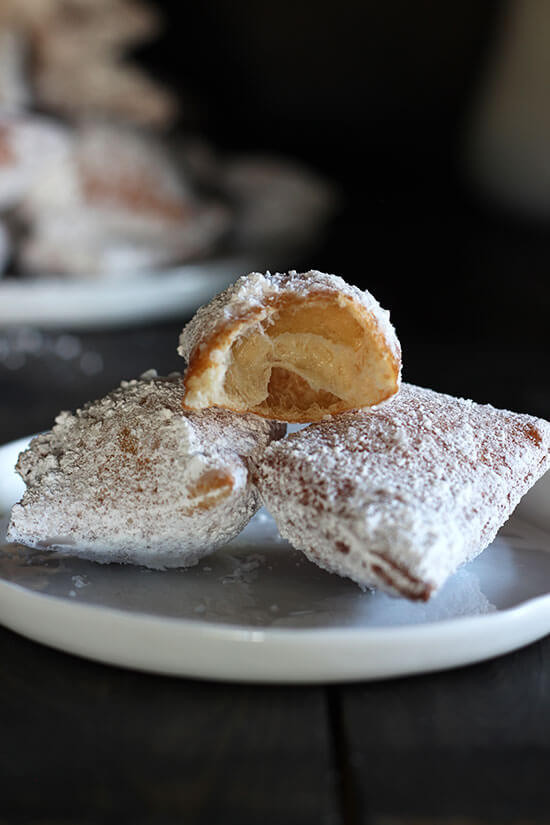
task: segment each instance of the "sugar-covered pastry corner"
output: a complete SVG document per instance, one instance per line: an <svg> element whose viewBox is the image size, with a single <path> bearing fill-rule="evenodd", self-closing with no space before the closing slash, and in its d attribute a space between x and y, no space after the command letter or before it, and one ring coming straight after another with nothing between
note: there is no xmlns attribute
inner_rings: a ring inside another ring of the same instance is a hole
<svg viewBox="0 0 550 825"><path fill-rule="evenodd" d="M215 406L287 422L309 422L357 408L379 404L394 395L399 389L401 370L401 348L388 314L370 293L349 285L340 277L315 271L300 273L293 271L286 274L254 273L244 276L198 311L182 332L178 351L186 360L184 406L190 410Z"/></svg>
<svg viewBox="0 0 550 825"><path fill-rule="evenodd" d="M255 469L255 482L282 535L319 567L349 578L365 587L376 587L391 594L423 601L428 600L460 565L474 558L491 543L522 497L550 465L550 422L532 416L517 414L405 384L397 396L377 410L352 412L311 426L268 447Z"/></svg>
<svg viewBox="0 0 550 825"><path fill-rule="evenodd" d="M21 501L13 507L7 540L35 547L51 549L101 562L135 563L155 568L190 566L239 533L261 504L251 479L248 461L257 458L271 440L283 436L284 426L249 415L238 415L224 410L182 411L183 382L179 373L160 378L153 369L138 380L127 381L100 400L89 403L75 413L62 412L49 432L37 436L20 456L16 469L28 487Z"/></svg>

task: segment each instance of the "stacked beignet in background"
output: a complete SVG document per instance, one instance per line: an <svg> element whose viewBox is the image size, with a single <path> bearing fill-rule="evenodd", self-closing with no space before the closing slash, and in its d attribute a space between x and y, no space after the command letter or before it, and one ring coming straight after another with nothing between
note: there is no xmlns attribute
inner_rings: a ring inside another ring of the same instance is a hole
<svg viewBox="0 0 550 825"><path fill-rule="evenodd" d="M191 565L239 533L261 504L249 474L249 459L257 461L268 443L284 434L284 426L252 416L240 416L220 409L185 413L181 408L183 385L179 374L160 379L153 370L138 381L123 382L119 389L73 413L61 413L51 431L36 437L20 458L16 468L28 487L22 499L13 509L7 538L34 547L54 549L101 562L131 562L157 568Z"/></svg>
<svg viewBox="0 0 550 825"><path fill-rule="evenodd" d="M163 127L173 123L178 109L175 97L129 59L130 50L154 37L160 31L161 19L153 5L130 0L3 0L0 4L0 64L3 76L0 82L0 104L12 109L25 107L32 103L42 110L61 113L71 119L93 115L149 126Z"/></svg>
<svg viewBox="0 0 550 825"><path fill-rule="evenodd" d="M178 99L132 60L130 50L158 34L163 23L157 7L146 0L0 0L0 216L10 210L11 275L107 279L144 273L152 275L165 268L222 252L265 257L270 249L279 257L302 248L319 235L336 208L337 198L333 186L300 163L271 157L224 155L208 142L179 129L168 138L165 128L173 125L181 105L185 111L185 90L178 89ZM69 155L52 169L49 163L56 129ZM16 153L4 139L5 122L15 134ZM17 221L11 221L12 209L17 210Z"/></svg>
<svg viewBox="0 0 550 825"><path fill-rule="evenodd" d="M26 192L19 209L29 227L28 236L21 246L20 259L23 270L33 272L43 271L69 276L92 277L118 276L135 277L136 272L145 271L198 257L212 250L229 227L231 215L222 204L200 199L179 173L176 164L164 146L153 138L126 127L88 122L79 126L71 135L71 150L61 162L52 167Z"/></svg>
<svg viewBox="0 0 550 825"><path fill-rule="evenodd" d="M38 277L49 275L82 278L134 277L141 272L151 272L176 264L211 256L222 249L249 253L253 247L265 249L273 242L285 248L297 241L289 227L281 221L278 230L258 206L259 199L269 213L267 194L245 185L239 199L225 184L226 163L221 159L212 162L212 182L200 168L200 159L187 163L185 149L170 146L153 134L126 125L89 120L66 124L28 112L14 113L2 108L0 119L0 214L8 213L17 219L13 227L14 271ZM327 184L318 181L320 208L308 207L308 196L304 193L304 217L294 221L307 237L323 226L335 203ZM302 188L299 171L282 173L286 183L281 184L296 211L303 208L291 192ZM284 205L282 196L277 207L293 225L290 207ZM261 222L271 226L274 235L270 240L267 228L262 233ZM276 201L277 186L264 183Z"/></svg>
<svg viewBox="0 0 550 825"><path fill-rule="evenodd" d="M304 274L252 274L244 277L199 310L181 334L179 352L186 360L184 407L194 409L216 406L240 412L251 412L263 417L292 422L318 421L329 415L382 402L397 392L400 382L401 350L387 311L383 310L371 294L349 285L337 276L312 271Z"/></svg>
<svg viewBox="0 0 550 825"><path fill-rule="evenodd" d="M309 427L269 447L257 464L255 479L266 506L273 515L281 534L320 567L350 578L363 586L371 586L416 600L427 600L459 565L477 556L490 542L532 484L548 469L550 458L550 423L531 416L516 414L405 384L395 398L379 409L347 414Z"/></svg>

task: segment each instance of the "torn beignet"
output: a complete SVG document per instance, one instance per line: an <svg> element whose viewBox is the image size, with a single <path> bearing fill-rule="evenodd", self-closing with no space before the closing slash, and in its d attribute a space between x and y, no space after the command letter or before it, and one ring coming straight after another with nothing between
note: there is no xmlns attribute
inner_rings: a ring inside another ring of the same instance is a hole
<svg viewBox="0 0 550 825"><path fill-rule="evenodd" d="M304 274L253 274L243 277L198 312L181 334L179 352L186 360L184 407L194 409L216 406L278 420L300 422L317 421L334 414L382 402L397 392L400 382L401 350L387 311L383 310L371 294L349 285L337 276L312 271Z"/></svg>

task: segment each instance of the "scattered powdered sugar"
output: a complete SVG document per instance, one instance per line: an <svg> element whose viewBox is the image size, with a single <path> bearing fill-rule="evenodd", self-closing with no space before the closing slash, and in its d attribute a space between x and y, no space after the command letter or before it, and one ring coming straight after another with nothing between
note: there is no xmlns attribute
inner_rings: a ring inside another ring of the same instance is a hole
<svg viewBox="0 0 550 825"><path fill-rule="evenodd" d="M265 504L275 518L281 534L320 566L368 586L374 586L415 599L427 599L462 562L471 559L489 544L529 487L547 470L550 456L550 423L531 416L516 414L405 384L395 398L374 410L349 413L309 427L269 447L256 467L256 480Z"/></svg>
<svg viewBox="0 0 550 825"><path fill-rule="evenodd" d="M235 564L233 571L225 576L220 580L223 585L240 583L251 584L257 579L259 570L266 562L266 555L255 553L248 555L245 560L234 558Z"/></svg>

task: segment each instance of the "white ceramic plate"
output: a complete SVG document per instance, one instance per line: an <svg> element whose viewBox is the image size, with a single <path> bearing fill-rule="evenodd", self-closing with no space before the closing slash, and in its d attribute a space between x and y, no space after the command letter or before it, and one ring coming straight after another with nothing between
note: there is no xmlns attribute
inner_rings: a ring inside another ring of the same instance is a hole
<svg viewBox="0 0 550 825"><path fill-rule="evenodd" d="M0 279L0 327L23 324L45 328L68 327L73 329L117 326L148 320L159 320L181 315L182 311L191 311L225 287L239 276L257 268L258 262L246 256L235 255L140 275L134 278L82 281L72 281L68 279Z"/></svg>
<svg viewBox="0 0 550 825"><path fill-rule="evenodd" d="M0 622L25 636L60 649L111 664L176 675L251 682L335 682L412 674L464 665L509 652L550 633L550 515L546 503L550 494L550 474L531 492L491 546L477 560L460 570L428 604L413 604L378 593L362 592L352 583L321 571L278 537L272 519L261 511L238 539L191 570L160 572L116 565L107 566L9 545L0 545ZM12 470L18 453L27 444L24 440L0 447L0 511L5 513L20 496L23 485Z"/></svg>

